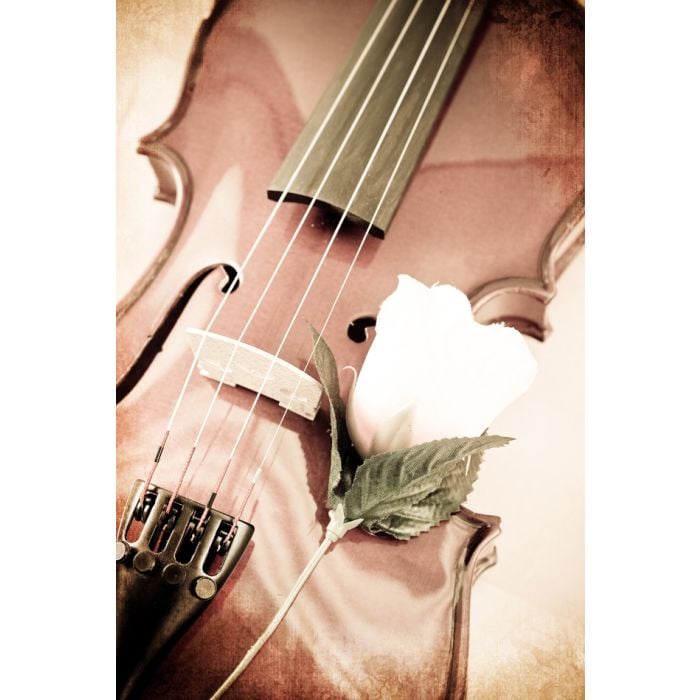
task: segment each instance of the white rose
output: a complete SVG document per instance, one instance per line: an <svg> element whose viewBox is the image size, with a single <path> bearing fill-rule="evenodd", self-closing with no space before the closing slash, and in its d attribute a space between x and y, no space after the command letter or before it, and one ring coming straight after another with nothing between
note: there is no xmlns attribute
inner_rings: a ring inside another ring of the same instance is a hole
<svg viewBox="0 0 700 700"><path fill-rule="evenodd" d="M401 449L441 438L479 436L506 407L528 389L535 377L537 365L521 334L516 330L499 324L483 325L474 321L468 297L454 286L444 285L429 287L406 275L400 275L397 288L382 304L377 318L376 335L349 398L347 410L348 429L360 456Z"/></svg>

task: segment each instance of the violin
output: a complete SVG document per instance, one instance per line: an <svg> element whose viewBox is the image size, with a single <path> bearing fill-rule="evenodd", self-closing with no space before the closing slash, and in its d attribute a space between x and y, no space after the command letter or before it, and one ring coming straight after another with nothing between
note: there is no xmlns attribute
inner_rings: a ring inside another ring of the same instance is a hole
<svg viewBox="0 0 700 700"><path fill-rule="evenodd" d="M309 325L321 330L340 366L362 366L379 305L404 272L426 283L449 283L467 292L480 322L503 321L542 341L549 332L545 309L556 293L556 280L583 243L583 19L580 7L556 0L527 3L483 0L339 1L219 0L195 36L178 101L166 122L138 142L158 178L157 198L174 206L173 229L117 307L117 511L118 677L120 697L210 697L269 621L323 537L329 456L328 414L310 358L314 346ZM493 547L500 519L463 510L410 543L387 540L354 530L324 558L282 625L231 690L231 697L464 697L467 691L470 586L480 572L495 562Z"/></svg>

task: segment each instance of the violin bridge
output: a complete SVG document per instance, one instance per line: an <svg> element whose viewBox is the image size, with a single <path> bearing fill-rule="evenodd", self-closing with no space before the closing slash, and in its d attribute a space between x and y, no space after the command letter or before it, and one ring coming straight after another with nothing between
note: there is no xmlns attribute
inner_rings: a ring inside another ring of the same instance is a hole
<svg viewBox="0 0 700 700"><path fill-rule="evenodd" d="M231 386L241 386L261 394L278 402L280 406L310 420L315 418L319 410L322 394L322 385L312 377L293 365L251 345L217 334L191 328L187 330L191 350L196 355L202 339L206 336L199 353L198 367L202 376L224 383Z"/></svg>

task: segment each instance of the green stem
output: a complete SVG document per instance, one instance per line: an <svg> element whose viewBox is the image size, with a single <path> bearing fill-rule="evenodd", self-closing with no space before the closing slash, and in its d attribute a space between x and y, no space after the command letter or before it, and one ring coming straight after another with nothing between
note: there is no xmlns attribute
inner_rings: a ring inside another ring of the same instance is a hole
<svg viewBox="0 0 700 700"><path fill-rule="evenodd" d="M286 599L265 630L247 652L238 665L212 696L210 700L218 700L227 691L246 669L283 620L299 593L325 553L335 540L328 533L298 579Z"/></svg>

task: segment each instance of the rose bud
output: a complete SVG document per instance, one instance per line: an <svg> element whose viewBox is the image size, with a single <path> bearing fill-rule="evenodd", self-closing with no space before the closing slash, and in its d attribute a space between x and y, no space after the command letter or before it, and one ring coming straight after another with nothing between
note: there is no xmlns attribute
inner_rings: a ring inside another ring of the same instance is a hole
<svg viewBox="0 0 700 700"><path fill-rule="evenodd" d="M400 275L397 288L381 305L376 322L376 335L349 396L347 411L347 426L356 448L361 456L396 450L443 438L480 436L505 408L528 389L536 376L537 365L522 335L515 329L499 324L482 325L474 320L469 300L463 292L450 285L427 286L407 275Z"/></svg>

